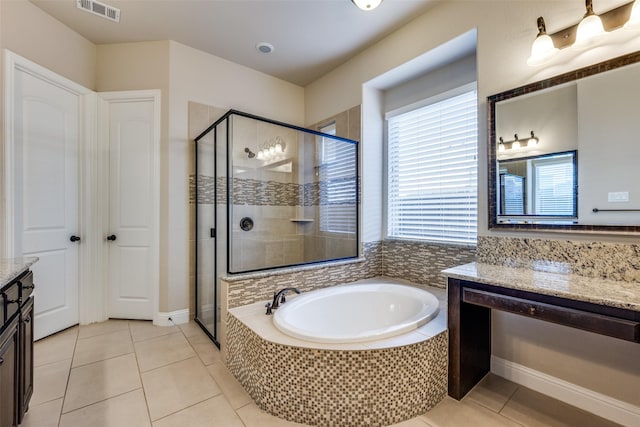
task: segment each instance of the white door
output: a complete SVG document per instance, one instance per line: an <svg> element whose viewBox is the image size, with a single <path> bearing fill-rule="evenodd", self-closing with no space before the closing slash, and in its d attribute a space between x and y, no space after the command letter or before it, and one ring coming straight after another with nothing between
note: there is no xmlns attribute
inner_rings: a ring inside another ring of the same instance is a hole
<svg viewBox="0 0 640 427"><path fill-rule="evenodd" d="M158 125L158 98L142 99L132 99L129 92L117 93L99 94L107 103L106 111L108 116L109 174L109 223L104 236L109 254L108 303L108 314L109 318L152 319L156 311L155 290L158 286L158 242L157 233L159 207L157 185L158 178L157 159L159 138Z"/></svg>
<svg viewBox="0 0 640 427"><path fill-rule="evenodd" d="M35 339L41 338L78 323L78 285L79 257L80 231L78 219L79 201L78 176L78 152L80 136L80 95L78 91L84 90L52 73L44 75L17 66L11 69L12 77L12 140L6 142L12 155L8 167L13 170L13 188L5 191L12 195L8 215L14 224L8 224L13 230L11 247L5 250L10 256L36 256L40 259L33 267L35 287Z"/></svg>

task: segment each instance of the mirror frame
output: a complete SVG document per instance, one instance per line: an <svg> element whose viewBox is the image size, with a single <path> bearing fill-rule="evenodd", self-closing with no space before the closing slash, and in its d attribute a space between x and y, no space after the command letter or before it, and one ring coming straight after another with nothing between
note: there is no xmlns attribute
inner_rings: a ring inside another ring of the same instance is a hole
<svg viewBox="0 0 640 427"><path fill-rule="evenodd" d="M505 224L497 222L497 147L495 123L495 117L496 103L533 92L546 89L600 73L640 62L640 51L638 51L565 73L546 79L492 95L487 98L487 107L488 151L487 155L488 167L488 229L493 230L516 231L586 232L619 233L640 233L640 225L599 225L577 224L568 225L550 224Z"/></svg>

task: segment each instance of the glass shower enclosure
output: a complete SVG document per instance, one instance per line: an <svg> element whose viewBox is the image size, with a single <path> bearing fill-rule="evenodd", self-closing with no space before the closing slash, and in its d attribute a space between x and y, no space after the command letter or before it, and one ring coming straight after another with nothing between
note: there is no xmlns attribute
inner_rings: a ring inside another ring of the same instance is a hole
<svg viewBox="0 0 640 427"><path fill-rule="evenodd" d="M195 274L196 320L217 344L220 323L219 282L221 277L314 263L359 257L359 215L358 142L240 112L231 109L195 139ZM322 128L332 131L336 128L330 125Z"/></svg>

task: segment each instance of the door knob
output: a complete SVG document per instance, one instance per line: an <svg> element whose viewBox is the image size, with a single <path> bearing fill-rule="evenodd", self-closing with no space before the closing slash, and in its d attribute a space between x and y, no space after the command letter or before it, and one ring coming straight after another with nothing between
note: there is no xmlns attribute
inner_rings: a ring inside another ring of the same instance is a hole
<svg viewBox="0 0 640 427"><path fill-rule="evenodd" d="M81 240L81 238L77 236L73 235L70 237L70 241L73 242L77 242Z"/></svg>
<svg viewBox="0 0 640 427"><path fill-rule="evenodd" d="M116 239L116 235L114 234L107 236L106 240L107 239L109 241L115 241Z"/></svg>

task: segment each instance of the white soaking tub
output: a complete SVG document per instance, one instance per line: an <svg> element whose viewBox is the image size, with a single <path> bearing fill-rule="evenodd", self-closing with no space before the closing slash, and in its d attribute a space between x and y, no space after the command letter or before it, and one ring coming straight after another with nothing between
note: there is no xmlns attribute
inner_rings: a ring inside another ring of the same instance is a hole
<svg viewBox="0 0 640 427"><path fill-rule="evenodd" d="M274 325L285 334L308 341L323 343L349 343L376 340L402 334L418 328L437 316L439 303L438 299L428 291L410 286L377 281L363 284L342 285L304 293L292 299L278 308L273 317Z"/></svg>

